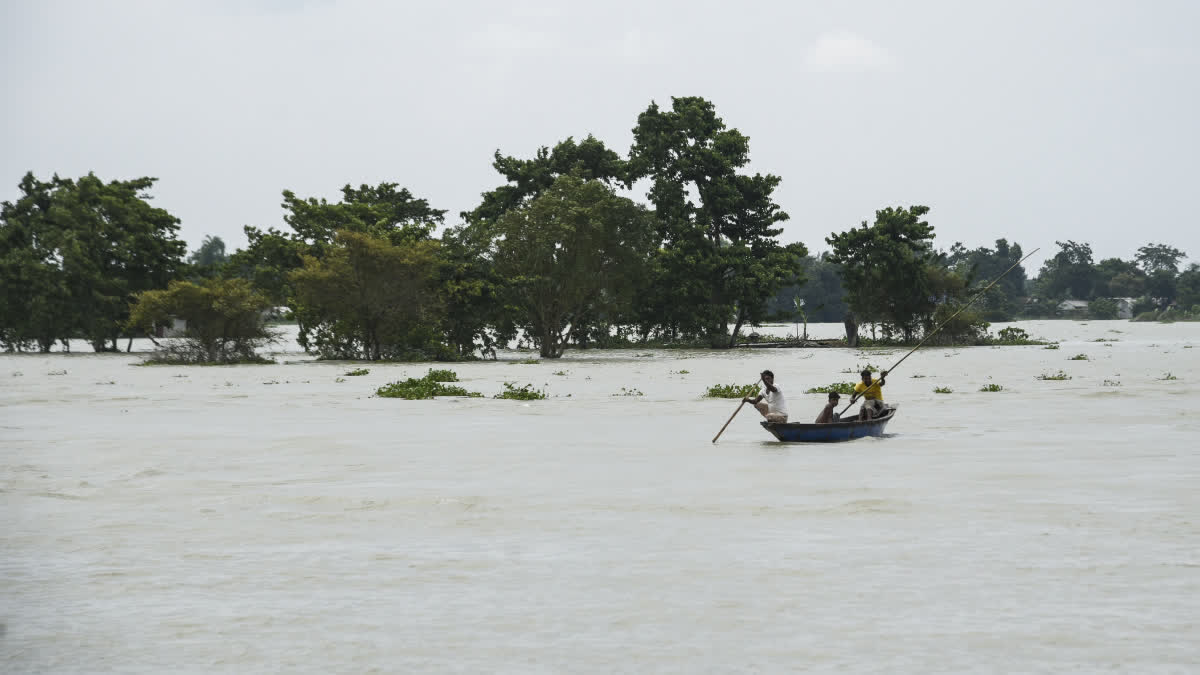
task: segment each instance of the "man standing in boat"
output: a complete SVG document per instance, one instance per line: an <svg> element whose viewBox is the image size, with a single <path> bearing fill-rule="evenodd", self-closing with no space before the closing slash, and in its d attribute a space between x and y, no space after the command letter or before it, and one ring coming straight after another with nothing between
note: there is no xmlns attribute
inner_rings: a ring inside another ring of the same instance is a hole
<svg viewBox="0 0 1200 675"><path fill-rule="evenodd" d="M885 380L888 370L881 371L879 378L872 380L870 369L864 369L861 373L861 382L856 384L851 401L851 406L861 396L864 400L862 407L859 414L859 419L864 421L872 419L883 414L885 410L881 389L885 384Z"/></svg>
<svg viewBox="0 0 1200 675"><path fill-rule="evenodd" d="M766 395L761 394L754 398L744 397L743 402L752 403L769 423L786 423L788 415L786 401L782 392L774 383L773 371L765 370L759 376L766 390Z"/></svg>

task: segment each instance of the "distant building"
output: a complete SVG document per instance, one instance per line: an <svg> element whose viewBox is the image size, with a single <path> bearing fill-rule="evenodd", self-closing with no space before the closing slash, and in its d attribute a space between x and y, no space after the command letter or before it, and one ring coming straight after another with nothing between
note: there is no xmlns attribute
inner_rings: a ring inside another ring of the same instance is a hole
<svg viewBox="0 0 1200 675"><path fill-rule="evenodd" d="M1111 298L1116 303L1118 308L1118 319L1129 319L1133 318L1133 308L1137 299L1127 297L1123 298Z"/></svg>
<svg viewBox="0 0 1200 675"><path fill-rule="evenodd" d="M187 323L185 319L173 318L172 323L169 327L162 325L157 326L155 330L155 336L161 338L179 337L184 335L187 329Z"/></svg>
<svg viewBox="0 0 1200 675"><path fill-rule="evenodd" d="M1063 300L1057 307L1057 311L1064 313L1086 313L1089 305L1088 301L1082 300Z"/></svg>

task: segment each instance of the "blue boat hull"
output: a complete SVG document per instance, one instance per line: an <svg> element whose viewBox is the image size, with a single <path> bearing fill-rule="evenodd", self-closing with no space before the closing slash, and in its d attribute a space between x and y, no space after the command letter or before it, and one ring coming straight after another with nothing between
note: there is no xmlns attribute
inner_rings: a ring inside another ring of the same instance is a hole
<svg viewBox="0 0 1200 675"><path fill-rule="evenodd" d="M764 428L782 442L798 442L821 443L847 441L869 436L881 436L887 424L896 414L896 407L890 407L885 414L877 418L863 422L854 419L826 424L776 423L762 422Z"/></svg>

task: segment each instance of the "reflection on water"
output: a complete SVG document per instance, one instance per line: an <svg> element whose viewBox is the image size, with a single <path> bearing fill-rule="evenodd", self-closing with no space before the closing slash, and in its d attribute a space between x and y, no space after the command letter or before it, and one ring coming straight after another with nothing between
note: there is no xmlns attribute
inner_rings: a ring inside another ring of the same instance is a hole
<svg viewBox="0 0 1200 675"><path fill-rule="evenodd" d="M465 399L408 402L371 397L380 384L425 373L431 364L371 364L369 376L344 378L347 364L317 363L292 349L279 365L199 368L134 367L137 355L0 355L0 621L5 671L530 671L866 670L899 672L1076 670L1185 671L1198 661L1196 625L1200 580L1196 384L1200 379L1198 324L1030 322L1020 326L1064 346L920 350L889 379L884 398L904 406L884 438L825 445L776 443L744 409L714 446L710 441L738 402L699 398L708 385L751 382L762 368L774 369L795 421L817 416L825 395L802 393L807 387L854 379L842 371L867 362L890 366L905 351L813 350L570 352L563 360L521 365L524 353L504 352L499 361L453 365L466 389L492 396L508 381L547 389L552 398L537 402ZM810 337L839 337L841 326L809 325ZM1072 379L1040 382L1036 376L1061 369Z"/></svg>

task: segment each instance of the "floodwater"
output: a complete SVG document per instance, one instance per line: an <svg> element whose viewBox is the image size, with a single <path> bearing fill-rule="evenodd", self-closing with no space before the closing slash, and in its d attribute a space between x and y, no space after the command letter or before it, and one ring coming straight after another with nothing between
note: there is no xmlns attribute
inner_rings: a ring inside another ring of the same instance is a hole
<svg viewBox="0 0 1200 675"><path fill-rule="evenodd" d="M0 670L7 672L780 672L1197 672L1200 660L1200 324L1025 322L1031 334L1063 343L1057 351L1038 347L921 349L890 376L884 398L901 406L885 437L831 445L780 445L745 407L715 446L710 441L738 403L700 398L708 384L751 383L762 368L774 369L795 421L815 417L825 398L802 390L853 378L858 364L891 365L904 351L800 350L570 352L560 360L522 365L525 353L505 352L500 361L452 365L467 388L492 396L506 381L546 388L549 401L451 399L412 401L372 398L375 388L436 364L370 365L367 376L345 377L354 364L314 362L293 348L274 366L134 367L139 355L0 355ZM837 337L840 325L809 326L811 336ZM1071 380L1039 381L1037 375L1062 369Z"/></svg>

